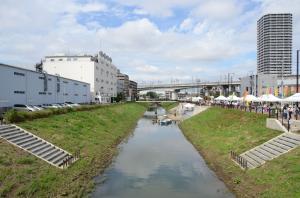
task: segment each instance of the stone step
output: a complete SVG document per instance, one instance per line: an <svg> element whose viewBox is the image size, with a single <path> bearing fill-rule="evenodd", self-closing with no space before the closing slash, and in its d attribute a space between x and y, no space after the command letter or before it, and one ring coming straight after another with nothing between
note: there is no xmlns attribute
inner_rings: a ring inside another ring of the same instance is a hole
<svg viewBox="0 0 300 198"><path fill-rule="evenodd" d="M40 155L41 158L47 159L47 157L50 157L56 153L59 152L59 149L58 149L54 147L52 147L54 148Z"/></svg>
<svg viewBox="0 0 300 198"><path fill-rule="evenodd" d="M285 133L283 136L290 138L295 140L300 141L300 135L295 134L291 133Z"/></svg>
<svg viewBox="0 0 300 198"><path fill-rule="evenodd" d="M29 150L28 147L29 149L32 145L36 145L43 142L42 141L42 140L37 138L35 140L22 145L23 148L29 151Z"/></svg>
<svg viewBox="0 0 300 198"><path fill-rule="evenodd" d="M64 151L58 149L58 152L54 154L47 157L45 157L45 159L52 162L52 160L64 154Z"/></svg>
<svg viewBox="0 0 300 198"><path fill-rule="evenodd" d="M21 130L15 128L13 129L9 129L1 131L0 134L2 137L6 135L8 135L14 132L19 131Z"/></svg>
<svg viewBox="0 0 300 198"><path fill-rule="evenodd" d="M22 134L25 133L19 130L14 130L14 131L4 134L1 135L2 137L6 139L11 138L15 136L18 136L18 134Z"/></svg>
<svg viewBox="0 0 300 198"><path fill-rule="evenodd" d="M265 151L270 153L277 157L277 156L281 155L281 152L278 151L273 149L274 148L267 147L269 146L262 145L261 147L260 145L260 149L266 150Z"/></svg>
<svg viewBox="0 0 300 198"><path fill-rule="evenodd" d="M287 151L291 149L291 147L287 146L273 140L274 141L268 142L268 143L280 148L284 150L285 151Z"/></svg>
<svg viewBox="0 0 300 198"><path fill-rule="evenodd" d="M43 149L43 151L39 151L37 154L39 157L44 158L44 156L45 156L52 152L53 151L55 151L57 149L53 146L49 146L51 147L47 147L46 149Z"/></svg>
<svg viewBox="0 0 300 198"><path fill-rule="evenodd" d="M279 137L279 139L292 143L296 145L300 145L300 141L295 140L284 136L280 136L282 137Z"/></svg>
<svg viewBox="0 0 300 198"><path fill-rule="evenodd" d="M34 153L39 156L50 150L53 150L54 148L54 146L50 145L47 144L46 146L41 149L37 149L36 153L35 151Z"/></svg>
<svg viewBox="0 0 300 198"><path fill-rule="evenodd" d="M288 141L283 140L279 138L278 138L274 140L276 142L284 145L288 147L293 148L297 146L296 144L288 142Z"/></svg>
<svg viewBox="0 0 300 198"><path fill-rule="evenodd" d="M33 136L29 134L25 134L25 135L20 136L17 138L16 138L9 140L16 144L20 143L18 142L22 142L22 141L33 137Z"/></svg>
<svg viewBox="0 0 300 198"><path fill-rule="evenodd" d="M8 138L6 139L14 143L18 142L18 141L23 139L24 138L31 136L30 135L26 133L21 133L23 134L19 134L19 135L14 137Z"/></svg>
<svg viewBox="0 0 300 198"><path fill-rule="evenodd" d="M266 159L267 157L269 161L270 160L274 158L275 156L276 158L276 155L272 153L268 152L270 151L265 150L261 147L257 148L254 150L264 155L265 157L266 155Z"/></svg>
<svg viewBox="0 0 300 198"><path fill-rule="evenodd" d="M263 160L263 164L265 161L271 160L269 159L272 159L259 152L255 150L251 150L248 152L256 156L262 160Z"/></svg>
<svg viewBox="0 0 300 198"><path fill-rule="evenodd" d="M3 130L15 128L14 126L5 125L4 127L3 124L0 128L0 131L4 131Z"/></svg>
<svg viewBox="0 0 300 198"><path fill-rule="evenodd" d="M260 165L266 162L252 153L251 152L247 152L245 155L249 157L255 161Z"/></svg>
<svg viewBox="0 0 300 198"><path fill-rule="evenodd" d="M240 156L243 157L246 161L247 159L248 164L249 162L252 167L256 167L260 165L259 163L254 160L245 153Z"/></svg>
<svg viewBox="0 0 300 198"><path fill-rule="evenodd" d="M66 156L66 157L56 163L58 166L62 166L64 161L64 159L66 159L69 155ZM72 159L73 159L72 155L71 158Z"/></svg>
<svg viewBox="0 0 300 198"><path fill-rule="evenodd" d="M23 140L23 141L16 143L20 146L23 147L23 145L27 145L26 144L34 142L36 139L37 141L37 138L33 136L31 137L33 138Z"/></svg>
<svg viewBox="0 0 300 198"><path fill-rule="evenodd" d="M63 154L53 159L52 158L52 163L55 164L57 164L59 167L61 165L60 162L62 163L64 159L68 156L68 154L64 152Z"/></svg>
<svg viewBox="0 0 300 198"><path fill-rule="evenodd" d="M51 164L60 168L66 168L62 166L65 159L69 157L74 158L69 153L61 149L34 135L20 128L13 125L0 125L0 138L4 139L10 143L36 156L37 157L42 159ZM73 160L69 162L73 164Z"/></svg>
<svg viewBox="0 0 300 198"><path fill-rule="evenodd" d="M265 144L264 145L264 146L269 147L269 148L279 152L281 154L285 152L286 152L286 150L281 148L274 144L272 144L269 142Z"/></svg>
<svg viewBox="0 0 300 198"><path fill-rule="evenodd" d="M24 146L27 150L32 151L34 149L43 145L47 145L45 144L47 143L41 140L40 140L38 141L36 142L38 143L33 143L29 145L24 145Z"/></svg>

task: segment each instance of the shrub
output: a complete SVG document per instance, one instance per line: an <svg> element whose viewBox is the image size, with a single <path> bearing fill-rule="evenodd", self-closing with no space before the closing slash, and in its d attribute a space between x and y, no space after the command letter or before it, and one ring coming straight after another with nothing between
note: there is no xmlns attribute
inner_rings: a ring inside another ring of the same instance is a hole
<svg viewBox="0 0 300 198"><path fill-rule="evenodd" d="M45 118L54 115L67 114L65 113L80 111L86 111L101 108L106 107L103 105L80 105L82 106L71 108L70 107L66 108L48 109L32 112L17 111L14 109L10 110L4 114L4 119L9 123L15 123L22 122L28 120L32 120L40 118Z"/></svg>

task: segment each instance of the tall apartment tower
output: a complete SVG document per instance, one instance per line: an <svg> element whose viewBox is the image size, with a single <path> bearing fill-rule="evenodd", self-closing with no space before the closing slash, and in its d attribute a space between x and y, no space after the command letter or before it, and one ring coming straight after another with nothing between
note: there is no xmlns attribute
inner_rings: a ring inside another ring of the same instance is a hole
<svg viewBox="0 0 300 198"><path fill-rule="evenodd" d="M257 25L257 74L273 74L278 76L282 76L290 75L292 72L291 61L292 63L292 14L268 14L263 16L258 20Z"/></svg>

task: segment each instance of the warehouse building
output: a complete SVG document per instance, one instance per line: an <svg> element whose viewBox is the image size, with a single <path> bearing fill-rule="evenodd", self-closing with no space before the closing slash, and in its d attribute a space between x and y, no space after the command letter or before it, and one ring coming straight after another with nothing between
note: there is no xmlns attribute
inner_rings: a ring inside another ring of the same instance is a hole
<svg viewBox="0 0 300 198"><path fill-rule="evenodd" d="M117 70L116 66L112 62L112 58L101 51L94 56L90 55L64 55L46 56L43 62L43 69L48 73L55 75L60 75L69 78L89 83L91 87L90 91L92 96L92 101L102 103L108 103L112 102L117 95Z"/></svg>
<svg viewBox="0 0 300 198"><path fill-rule="evenodd" d="M55 75L51 75L46 73L38 72L26 69L3 64L0 64L0 108L12 107L16 104L35 105L39 105L48 104L69 102L78 103L88 103L91 101L90 94L90 85L84 82L73 80Z"/></svg>

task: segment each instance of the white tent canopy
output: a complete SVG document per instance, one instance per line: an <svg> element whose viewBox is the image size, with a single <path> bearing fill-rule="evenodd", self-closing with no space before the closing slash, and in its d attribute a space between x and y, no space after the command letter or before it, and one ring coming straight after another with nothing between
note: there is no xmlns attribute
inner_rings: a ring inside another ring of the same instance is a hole
<svg viewBox="0 0 300 198"><path fill-rule="evenodd" d="M284 102L300 102L300 93L297 93L293 95L282 100Z"/></svg>
<svg viewBox="0 0 300 198"><path fill-rule="evenodd" d="M229 100L225 97L221 95L216 98L214 99L216 100L221 101L225 101Z"/></svg>
<svg viewBox="0 0 300 198"><path fill-rule="evenodd" d="M249 102L257 102L260 100L258 98L253 95L248 95L244 97L243 100Z"/></svg>
<svg viewBox="0 0 300 198"><path fill-rule="evenodd" d="M192 97L192 102L198 102L204 99L200 97Z"/></svg>
<svg viewBox="0 0 300 198"><path fill-rule="evenodd" d="M258 101L267 102L280 102L281 100L281 99L277 97L272 94L265 94L263 95L258 98L260 100Z"/></svg>
<svg viewBox="0 0 300 198"><path fill-rule="evenodd" d="M229 95L231 96L227 97L227 100L230 101L238 101L242 100L238 97L234 95Z"/></svg>

